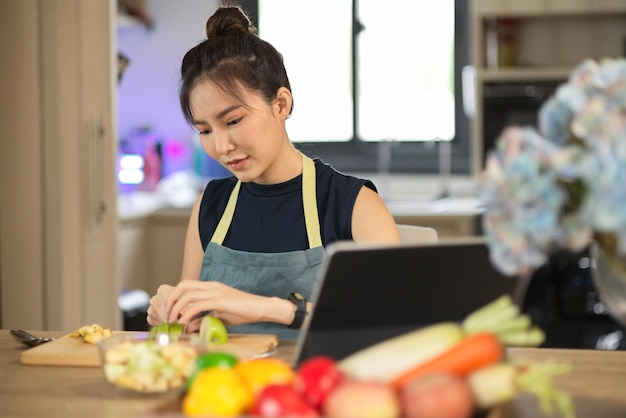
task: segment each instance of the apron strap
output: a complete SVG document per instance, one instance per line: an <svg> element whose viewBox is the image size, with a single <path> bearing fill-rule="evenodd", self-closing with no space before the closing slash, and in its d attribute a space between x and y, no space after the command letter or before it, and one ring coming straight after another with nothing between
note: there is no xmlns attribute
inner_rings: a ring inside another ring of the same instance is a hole
<svg viewBox="0 0 626 418"><path fill-rule="evenodd" d="M214 244L222 245L227 233L234 215L237 200L241 185L241 181L237 181L236 185L232 191L226 206L225 210L211 239L211 242L216 243Z"/></svg>
<svg viewBox="0 0 626 418"><path fill-rule="evenodd" d="M321 247L322 243L316 197L316 181L315 164L312 160L301 153L303 164L303 172L302 176L303 202L306 229L309 244L309 248ZM222 245L232 221L242 181L238 181L231 193L226 208L210 241L218 245Z"/></svg>
<svg viewBox="0 0 626 418"><path fill-rule="evenodd" d="M306 229L310 248L322 247L322 243L319 220L316 196L316 181L315 164L312 160L301 153L303 162L303 187L303 203Z"/></svg>

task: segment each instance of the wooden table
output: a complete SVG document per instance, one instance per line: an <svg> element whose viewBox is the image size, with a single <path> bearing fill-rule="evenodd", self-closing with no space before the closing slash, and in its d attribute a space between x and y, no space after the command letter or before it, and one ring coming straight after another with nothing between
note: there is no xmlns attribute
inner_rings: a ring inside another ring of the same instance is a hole
<svg viewBox="0 0 626 418"><path fill-rule="evenodd" d="M178 402L176 396L132 397L121 395L105 382L101 369L84 367L22 366L19 362L20 353L26 348L11 336L8 330L0 330L0 417L22 418L45 417L55 418L96 417L122 418L126 417L179 418L183 417L174 407ZM556 380L557 386L573 395L578 417L603 418L626 418L626 352L579 350L533 349L509 349L508 353L511 357L545 361L550 360L570 363L573 367L569 374ZM489 418L541 418L533 398L521 395L515 401L491 413ZM293 342L281 342L276 356L291 363L295 346ZM49 332L35 332L43 336L59 337L67 333Z"/></svg>

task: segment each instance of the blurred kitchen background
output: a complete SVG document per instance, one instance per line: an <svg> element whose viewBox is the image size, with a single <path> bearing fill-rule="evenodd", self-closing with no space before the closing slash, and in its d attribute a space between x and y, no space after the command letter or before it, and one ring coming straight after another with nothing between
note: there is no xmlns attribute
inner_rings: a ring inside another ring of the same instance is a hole
<svg viewBox="0 0 626 418"><path fill-rule="evenodd" d="M143 318L142 305L161 283L177 283L190 207L208 180L228 174L201 151L195 133L184 121L178 103L179 66L184 53L203 39L206 20L220 4L220 0L1 0L0 5L0 37L5 65L0 67L0 127L0 324L2 328L69 329L94 321L121 328ZM307 154L320 157L340 170L373 179L398 222L435 227L442 238L481 236L480 211L475 185L485 157L503 126L510 124L536 124L536 110L582 59L624 55L626 46L626 3L622 0L458 0L382 2L378 0L242 0L262 35L283 53L296 103L288 127L292 139ZM132 318L136 306L139 318Z"/></svg>

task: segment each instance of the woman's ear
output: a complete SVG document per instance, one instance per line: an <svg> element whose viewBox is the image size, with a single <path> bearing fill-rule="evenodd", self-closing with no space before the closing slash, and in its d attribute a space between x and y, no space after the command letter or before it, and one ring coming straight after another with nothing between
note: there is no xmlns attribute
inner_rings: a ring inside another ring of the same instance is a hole
<svg viewBox="0 0 626 418"><path fill-rule="evenodd" d="M273 104L276 114L280 116L284 119L288 118L291 112L292 104L292 96L290 91L285 87L280 87L277 92L276 97Z"/></svg>

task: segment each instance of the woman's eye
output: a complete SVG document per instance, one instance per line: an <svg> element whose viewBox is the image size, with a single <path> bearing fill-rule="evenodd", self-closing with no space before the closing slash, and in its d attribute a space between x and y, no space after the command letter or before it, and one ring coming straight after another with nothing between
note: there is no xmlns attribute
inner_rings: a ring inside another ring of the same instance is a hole
<svg viewBox="0 0 626 418"><path fill-rule="evenodd" d="M208 130L202 130L197 133L200 135L207 135L211 133L211 131L207 129Z"/></svg>
<svg viewBox="0 0 626 418"><path fill-rule="evenodd" d="M241 117L236 119L235 119L228 122L228 126L232 126L236 125L240 122L242 118Z"/></svg>

